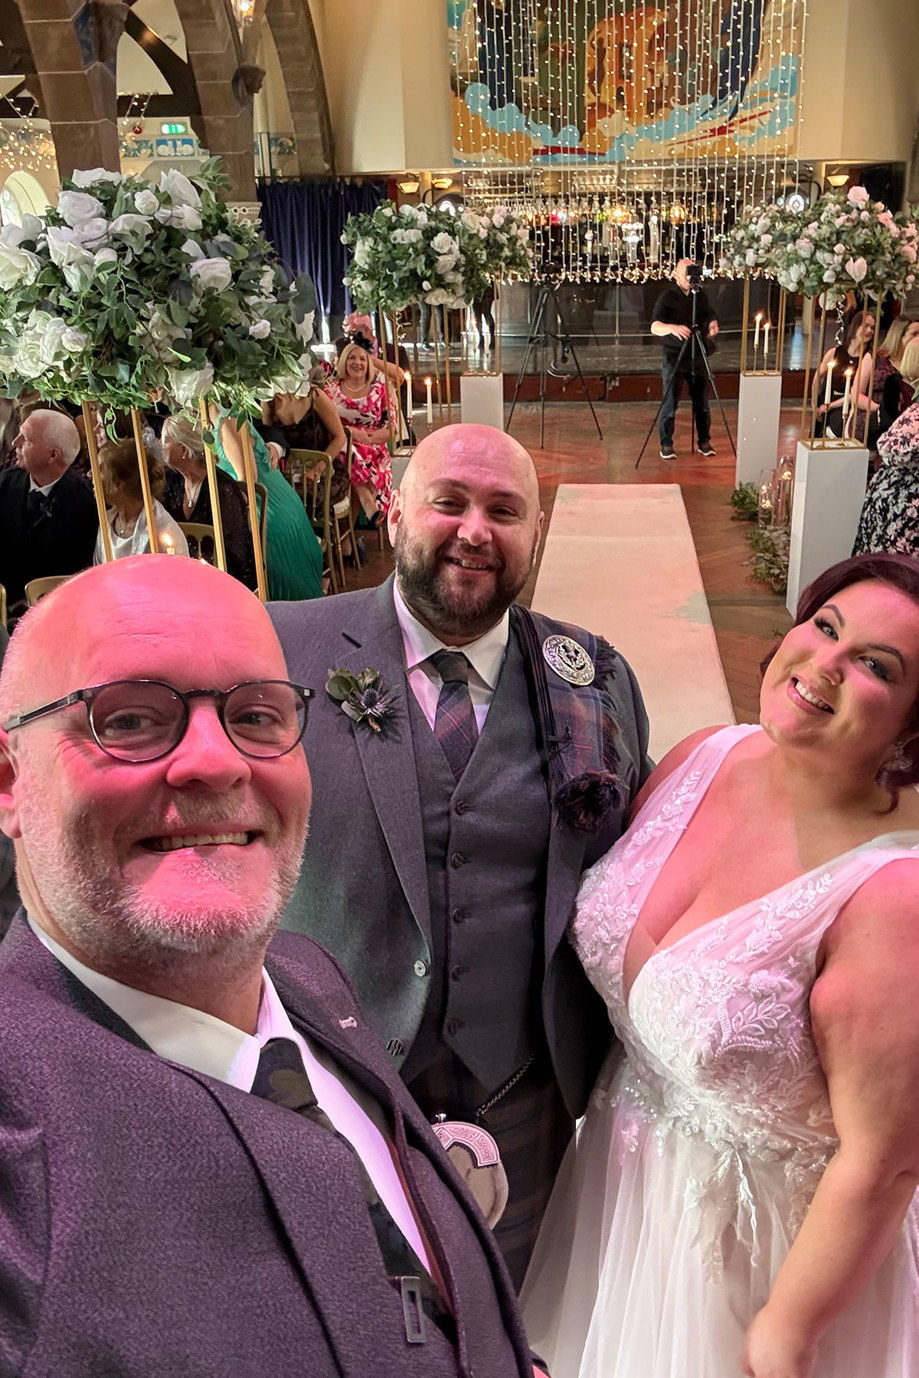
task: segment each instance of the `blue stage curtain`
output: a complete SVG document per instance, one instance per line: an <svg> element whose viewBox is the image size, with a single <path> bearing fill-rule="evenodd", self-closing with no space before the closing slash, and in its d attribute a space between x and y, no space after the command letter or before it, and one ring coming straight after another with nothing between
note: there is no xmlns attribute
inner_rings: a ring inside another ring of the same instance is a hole
<svg viewBox="0 0 919 1378"><path fill-rule="evenodd" d="M264 183L259 188L258 194L262 209L262 228L284 264L295 272L307 271L313 282L322 316L342 316L351 310L350 297L342 283L349 254L340 237L348 215L373 211L386 196L386 184L382 181L365 181L359 184L338 180L318 180L307 182Z"/></svg>

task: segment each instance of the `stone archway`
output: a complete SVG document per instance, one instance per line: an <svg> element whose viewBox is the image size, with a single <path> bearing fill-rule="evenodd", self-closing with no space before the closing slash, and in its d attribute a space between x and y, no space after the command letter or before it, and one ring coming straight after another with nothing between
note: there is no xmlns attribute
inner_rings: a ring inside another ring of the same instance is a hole
<svg viewBox="0 0 919 1378"><path fill-rule="evenodd" d="M227 200L252 202L256 200L253 148L253 96L260 86L263 72L245 61L229 0L175 0L185 37L188 61L193 73L200 103L200 114L190 119L200 141L212 155L220 155L234 184Z"/></svg>
<svg viewBox="0 0 919 1378"><path fill-rule="evenodd" d="M296 142L299 173L301 177L330 175L334 173L334 144L323 69L308 0L265 0L265 15L275 42L284 80Z"/></svg>
<svg viewBox="0 0 919 1378"><path fill-rule="evenodd" d="M120 0L61 0L55 8L55 18L49 18L46 0L19 0L20 10L41 89L42 106L51 126L60 178L70 176L76 167L102 166L110 170L119 169L119 153L115 65L118 43L124 30L129 7Z"/></svg>

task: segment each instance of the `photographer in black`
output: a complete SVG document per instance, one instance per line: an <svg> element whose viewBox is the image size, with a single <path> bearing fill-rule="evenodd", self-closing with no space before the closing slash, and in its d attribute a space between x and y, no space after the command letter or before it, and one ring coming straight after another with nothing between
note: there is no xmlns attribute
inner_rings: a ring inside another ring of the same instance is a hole
<svg viewBox="0 0 919 1378"><path fill-rule="evenodd" d="M711 443L711 423L707 391L708 378L704 357L713 351L719 328L717 319L701 286L701 270L690 258L679 260L674 273L674 284L665 290L656 303L650 328L652 334L664 340L664 354L662 366L663 400L659 416L660 457L669 460L676 458L673 442L675 413L684 378L688 383L697 435L697 449L704 456L711 457L716 453ZM693 323L696 327L696 339L691 339Z"/></svg>

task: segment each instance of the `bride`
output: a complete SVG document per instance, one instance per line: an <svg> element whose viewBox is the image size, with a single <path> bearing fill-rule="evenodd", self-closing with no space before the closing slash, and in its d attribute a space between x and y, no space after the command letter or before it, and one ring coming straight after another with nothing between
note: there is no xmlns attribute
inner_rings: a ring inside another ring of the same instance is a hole
<svg viewBox="0 0 919 1378"><path fill-rule="evenodd" d="M919 797L912 785L919 779L919 561L881 553L847 560L823 574L802 597L797 620L764 671L760 727L740 726L697 733L667 755L639 796L630 831L586 876L569 935L591 979L606 1001L626 1057L606 1065L553 1196L521 1297L531 1343L557 1378L914 1378L919 1368Z"/></svg>

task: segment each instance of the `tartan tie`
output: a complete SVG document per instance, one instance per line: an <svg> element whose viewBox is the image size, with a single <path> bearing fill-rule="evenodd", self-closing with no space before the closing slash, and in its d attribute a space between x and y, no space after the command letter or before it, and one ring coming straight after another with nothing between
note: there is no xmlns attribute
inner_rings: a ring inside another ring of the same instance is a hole
<svg viewBox="0 0 919 1378"><path fill-rule="evenodd" d="M435 712L434 730L457 783L461 778L477 741L478 731L468 684L469 661L463 653L441 650L430 656L429 660L441 677L442 684Z"/></svg>
<svg viewBox="0 0 919 1378"><path fill-rule="evenodd" d="M318 1103L298 1046L290 1038L272 1038L262 1046L251 1090L252 1094L300 1114L331 1134L349 1151L367 1203L368 1210L389 1280L402 1295L407 1337L413 1343L424 1343L423 1321L416 1311L421 1310L450 1336L454 1334L453 1321L433 1280L379 1195L360 1157L346 1138L340 1134ZM416 1291L415 1316L411 1316L407 1294Z"/></svg>

